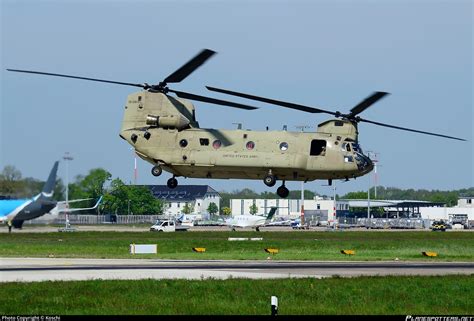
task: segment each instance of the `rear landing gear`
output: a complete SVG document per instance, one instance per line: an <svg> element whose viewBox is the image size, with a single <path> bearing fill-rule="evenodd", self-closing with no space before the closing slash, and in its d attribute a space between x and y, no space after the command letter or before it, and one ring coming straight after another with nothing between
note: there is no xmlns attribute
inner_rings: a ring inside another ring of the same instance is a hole
<svg viewBox="0 0 474 321"><path fill-rule="evenodd" d="M176 178L173 176L172 178L168 179L167 184L168 188L173 189L177 187L178 186L178 182Z"/></svg>
<svg viewBox="0 0 474 321"><path fill-rule="evenodd" d="M289 191L284 184L284 181L283 183L277 190L277 195L281 197L282 198L287 198L289 194Z"/></svg>
<svg viewBox="0 0 474 321"><path fill-rule="evenodd" d="M157 177L161 175L162 173L162 169L159 165L155 165L152 169L151 172L153 176Z"/></svg>

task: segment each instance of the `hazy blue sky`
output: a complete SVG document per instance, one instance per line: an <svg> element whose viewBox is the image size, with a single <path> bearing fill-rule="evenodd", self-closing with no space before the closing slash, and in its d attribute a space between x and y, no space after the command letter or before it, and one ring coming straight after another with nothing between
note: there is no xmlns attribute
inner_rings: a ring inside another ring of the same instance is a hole
<svg viewBox="0 0 474 321"><path fill-rule="evenodd" d="M1 77L0 168L11 163L25 175L45 179L54 161L68 151L76 158L69 165L70 178L88 172L91 168L102 167L129 183L133 176L133 154L129 145L118 136L125 99L135 88L90 82L6 72L5 68L37 70L130 82L157 83L205 47L219 52L186 80L171 88L237 101L246 101L209 92L203 86L212 85L327 109L346 111L374 91L386 91L392 94L363 113L363 118L466 138L468 143L362 124L359 136L363 149L380 152L379 185L404 188L453 189L473 186L473 96L472 1L101 1L5 1L1 2ZM246 111L194 102L201 127L232 128L235 121L252 130L279 129L286 124L291 131L295 125L315 125L328 118L324 115L312 115L264 104L256 111ZM275 191L259 181L181 179L179 183L208 184L219 190L231 190L249 187L259 191ZM139 159L139 184L165 184L168 174L156 179L150 175L151 165ZM347 183L338 183L338 194L367 188L370 180L367 176ZM325 182L317 181L305 185L308 189L322 193L331 193ZM300 183L290 182L287 186L291 189L300 188ZM64 164L60 164L60 175L65 179Z"/></svg>

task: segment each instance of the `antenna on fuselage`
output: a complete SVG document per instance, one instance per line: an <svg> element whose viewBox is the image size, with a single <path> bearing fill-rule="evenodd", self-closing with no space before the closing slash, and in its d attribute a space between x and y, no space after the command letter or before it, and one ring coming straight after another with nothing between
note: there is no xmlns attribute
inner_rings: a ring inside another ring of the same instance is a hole
<svg viewBox="0 0 474 321"><path fill-rule="evenodd" d="M305 125L297 125L294 127L301 130L301 132L304 132L306 128L307 129L308 129L312 127L313 126Z"/></svg>

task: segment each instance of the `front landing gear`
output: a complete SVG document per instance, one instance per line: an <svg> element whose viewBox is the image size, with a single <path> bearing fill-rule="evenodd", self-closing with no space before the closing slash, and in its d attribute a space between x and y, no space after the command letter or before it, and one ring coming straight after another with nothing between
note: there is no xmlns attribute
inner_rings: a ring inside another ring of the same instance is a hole
<svg viewBox="0 0 474 321"><path fill-rule="evenodd" d="M168 188L173 189L177 187L178 186L178 182L176 178L173 176L172 178L168 179L167 184Z"/></svg>
<svg viewBox="0 0 474 321"><path fill-rule="evenodd" d="M276 176L270 174L266 176L265 175L264 181L263 179L265 185L269 187L273 187L276 183Z"/></svg>
<svg viewBox="0 0 474 321"><path fill-rule="evenodd" d="M283 183L277 190L277 195L281 197L282 198L287 198L289 194L289 191L284 184L284 181Z"/></svg>
<svg viewBox="0 0 474 321"><path fill-rule="evenodd" d="M159 165L155 165L155 167L154 165L151 171L152 175L156 177L160 176L162 173L162 169Z"/></svg>

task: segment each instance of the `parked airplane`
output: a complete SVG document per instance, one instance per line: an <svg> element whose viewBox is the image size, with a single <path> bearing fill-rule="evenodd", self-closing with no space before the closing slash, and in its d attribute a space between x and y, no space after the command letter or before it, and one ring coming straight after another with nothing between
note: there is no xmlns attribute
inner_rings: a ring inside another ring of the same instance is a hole
<svg viewBox="0 0 474 321"><path fill-rule="evenodd" d="M235 231L235 227L246 228L246 227L255 228L258 232L260 227L269 224L275 213L278 207L272 207L270 211L267 216L253 215L238 215L225 221L225 224L229 226Z"/></svg>
<svg viewBox="0 0 474 321"><path fill-rule="evenodd" d="M41 216L49 212L56 207L57 202L52 199L53 194L56 181L56 177L58 166L58 161L56 161L42 190L39 194L30 199L6 199L0 200L0 223L10 222L16 228L21 228L25 220L30 220Z"/></svg>
<svg viewBox="0 0 474 321"><path fill-rule="evenodd" d="M41 193L30 199L4 199L0 200L0 223L7 223L9 220L15 228L21 228L25 220L30 220L48 214L53 215L48 219L53 219L60 213L70 213L80 211L96 209L102 200L102 195L98 200L94 206L85 208L67 208L66 201L54 201L52 198L56 181L56 177L58 166L58 162L56 161L43 188ZM69 200L68 203L80 202L90 200L90 198L85 199Z"/></svg>

